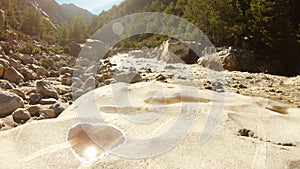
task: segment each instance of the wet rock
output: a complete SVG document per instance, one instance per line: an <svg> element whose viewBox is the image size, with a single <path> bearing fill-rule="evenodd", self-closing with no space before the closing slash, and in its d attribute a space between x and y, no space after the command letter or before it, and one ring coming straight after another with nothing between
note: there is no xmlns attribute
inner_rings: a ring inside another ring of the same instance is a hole
<svg viewBox="0 0 300 169"><path fill-rule="evenodd" d="M13 93L7 92L0 92L0 117L4 117L9 115L15 111L15 110L19 108L23 108L24 107L24 103L22 99L22 98L17 95Z"/></svg>
<svg viewBox="0 0 300 169"><path fill-rule="evenodd" d="M141 82L142 80L142 78L139 73L135 72L124 72L126 73L121 73L116 76L115 79L118 82L133 83Z"/></svg>
<svg viewBox="0 0 300 169"><path fill-rule="evenodd" d="M36 91L40 94L45 98L53 98L58 99L58 97L59 97L57 92L54 88L50 82L42 80L38 80L37 82L36 80Z"/></svg>
<svg viewBox="0 0 300 169"><path fill-rule="evenodd" d="M15 110L17 111L14 111L12 115L15 122L17 123L21 123L23 124L28 121L31 117L30 113L26 110L22 108L19 109Z"/></svg>
<svg viewBox="0 0 300 169"><path fill-rule="evenodd" d="M39 102L39 104L44 105L48 105L57 103L57 100L53 98L49 98L47 99L41 99Z"/></svg>
<svg viewBox="0 0 300 169"><path fill-rule="evenodd" d="M12 67L8 68L5 71L3 78L11 82L16 83L23 81L25 80L23 79L25 79L23 75L14 68Z"/></svg>
<svg viewBox="0 0 300 169"><path fill-rule="evenodd" d="M39 113L41 109L39 106L35 105L33 106L31 106L27 108L27 111L30 113L31 117L38 117L41 115Z"/></svg>
<svg viewBox="0 0 300 169"><path fill-rule="evenodd" d="M31 93L29 96L30 104L35 104L40 103L38 102L42 99L42 95L41 95L37 93Z"/></svg>
<svg viewBox="0 0 300 169"><path fill-rule="evenodd" d="M49 109L53 110L57 117L58 116L66 109L61 105L62 104L57 103L56 103L52 105Z"/></svg>

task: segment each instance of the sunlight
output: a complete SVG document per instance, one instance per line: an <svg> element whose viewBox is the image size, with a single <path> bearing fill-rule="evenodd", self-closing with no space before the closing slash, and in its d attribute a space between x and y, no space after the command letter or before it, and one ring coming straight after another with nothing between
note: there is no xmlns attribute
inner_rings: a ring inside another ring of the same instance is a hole
<svg viewBox="0 0 300 169"><path fill-rule="evenodd" d="M97 154L97 151L95 147L91 146L87 148L86 148L83 153L83 156L90 160L91 159L92 159L96 158Z"/></svg>

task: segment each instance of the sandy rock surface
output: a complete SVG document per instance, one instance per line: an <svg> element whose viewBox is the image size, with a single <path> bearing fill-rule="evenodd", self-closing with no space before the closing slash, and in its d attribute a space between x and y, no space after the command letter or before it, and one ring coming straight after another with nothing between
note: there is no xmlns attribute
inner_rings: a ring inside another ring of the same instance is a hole
<svg viewBox="0 0 300 169"><path fill-rule="evenodd" d="M131 85L120 83L99 88L82 96L71 106L61 114L59 118L28 123L8 131L0 132L0 151L2 155L0 159L0 168L6 169L19 168L85 168L74 155L71 150L72 146L67 141L68 130L77 123L107 124L117 126L126 135L127 141L123 146L113 149L107 157L86 168L228 168L268 168L277 169L299 167L300 155L300 108L262 98L250 97L228 92L224 93L219 93L208 90L201 90L197 88L157 82L144 82ZM180 140L166 152L164 144L173 140ZM181 141L182 128L187 128L189 132ZM138 147L148 142L149 149L145 147L143 153ZM248 136L240 136L243 129L252 133ZM138 144L131 139L141 140L146 139ZM87 139L80 135L77 135L77 139ZM159 145L151 149L153 142ZM151 158L139 158L151 154ZM83 148L85 143L81 143ZM185 111L187 107L189 111ZM90 133L94 135L98 133Z"/></svg>

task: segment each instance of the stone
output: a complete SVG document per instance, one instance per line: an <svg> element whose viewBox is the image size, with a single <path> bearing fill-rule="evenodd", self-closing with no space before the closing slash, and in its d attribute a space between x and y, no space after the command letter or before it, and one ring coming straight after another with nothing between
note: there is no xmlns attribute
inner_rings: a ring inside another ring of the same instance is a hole
<svg viewBox="0 0 300 169"><path fill-rule="evenodd" d="M17 68L16 69L24 67L24 65L18 60L16 60L12 58L11 60L10 58L10 62L9 60L11 67Z"/></svg>
<svg viewBox="0 0 300 169"><path fill-rule="evenodd" d="M42 80L38 80L37 82L36 80L36 89L37 93L41 94L44 98L53 98L58 99L58 97L59 97L57 92L54 88L50 82Z"/></svg>
<svg viewBox="0 0 300 169"><path fill-rule="evenodd" d="M29 64L33 64L35 61L35 59L31 56L27 54L18 54L20 58L19 60L20 60L22 64L26 65Z"/></svg>
<svg viewBox="0 0 300 169"><path fill-rule="evenodd" d="M72 84L72 79L70 78L63 78L61 81L62 84L64 85L71 86Z"/></svg>
<svg viewBox="0 0 300 169"><path fill-rule="evenodd" d="M40 60L40 64L47 69L51 69L53 66L54 68L55 62L49 59L43 58Z"/></svg>
<svg viewBox="0 0 300 169"><path fill-rule="evenodd" d="M10 66L10 62L5 59L1 58L0 59L0 64L4 66L4 68L8 68Z"/></svg>
<svg viewBox="0 0 300 169"><path fill-rule="evenodd" d="M121 73L116 76L115 79L118 82L133 83L141 82L142 80L142 78L139 73L135 72L124 72L126 73Z"/></svg>
<svg viewBox="0 0 300 169"><path fill-rule="evenodd" d="M36 80L38 76L34 71L28 68L24 67L20 68L17 70L24 76L25 80Z"/></svg>
<svg viewBox="0 0 300 169"><path fill-rule="evenodd" d="M41 109L39 106L35 105L33 106L31 106L27 108L27 111L30 113L31 117L38 117L41 115L39 113Z"/></svg>
<svg viewBox="0 0 300 169"><path fill-rule="evenodd" d="M70 49L70 55L77 57L78 57L81 50L81 48L79 44L73 41L72 43L71 41L71 43L67 45Z"/></svg>
<svg viewBox="0 0 300 169"><path fill-rule="evenodd" d="M57 100L53 98L49 98L47 99L41 99L39 102L39 104L44 105L48 105L57 103Z"/></svg>
<svg viewBox="0 0 300 169"><path fill-rule="evenodd" d="M25 93L18 89L11 89L8 91L16 94L22 98L22 99L26 99L26 97Z"/></svg>
<svg viewBox="0 0 300 169"><path fill-rule="evenodd" d="M12 115L15 122L17 123L21 123L23 124L28 121L31 117L30 113L26 110L22 108L19 109L15 110L17 111L14 111Z"/></svg>
<svg viewBox="0 0 300 169"><path fill-rule="evenodd" d="M37 93L31 93L29 96L30 104L35 104L40 103L38 102L42 99L42 95L41 95Z"/></svg>
<svg viewBox="0 0 300 169"><path fill-rule="evenodd" d="M163 43L159 48L160 52L157 59L162 60L168 63L180 63L193 64L197 62L198 58L198 57L193 50L192 50L187 46L181 42L174 40L168 40L164 42Z"/></svg>
<svg viewBox="0 0 300 169"><path fill-rule="evenodd" d="M93 88L94 89L98 87L98 81L92 76L90 76L83 84L81 88L83 91L87 90L89 88Z"/></svg>
<svg viewBox="0 0 300 169"><path fill-rule="evenodd" d="M3 89L7 89L5 90L9 89L13 89L14 87L9 81L0 79L0 87Z"/></svg>
<svg viewBox="0 0 300 169"><path fill-rule="evenodd" d="M209 61L207 57L200 57L197 62L198 64L199 65L203 67L208 67L209 63Z"/></svg>
<svg viewBox="0 0 300 169"><path fill-rule="evenodd" d="M60 104L60 103L56 103L52 105L49 109L53 110L57 117L58 116L66 109Z"/></svg>
<svg viewBox="0 0 300 169"><path fill-rule="evenodd" d="M18 83L24 81L24 79L25 79L23 75L14 68L12 67L8 68L5 71L3 78L9 81L14 83Z"/></svg>
<svg viewBox="0 0 300 169"><path fill-rule="evenodd" d="M2 31L6 29L6 26L4 25L6 25L5 12L6 11L0 10L0 31Z"/></svg>
<svg viewBox="0 0 300 169"><path fill-rule="evenodd" d="M40 119L54 118L58 117L57 116L54 111L55 110L47 109L42 109L42 111L41 109L39 113L40 115Z"/></svg>
<svg viewBox="0 0 300 169"><path fill-rule="evenodd" d="M1 63L0 66L0 78L2 78L4 74L5 69L3 65Z"/></svg>
<svg viewBox="0 0 300 169"><path fill-rule="evenodd" d="M0 117L4 117L12 114L15 110L19 108L23 108L24 106L24 104L23 99L14 93L9 92L5 92L1 91L0 94Z"/></svg>

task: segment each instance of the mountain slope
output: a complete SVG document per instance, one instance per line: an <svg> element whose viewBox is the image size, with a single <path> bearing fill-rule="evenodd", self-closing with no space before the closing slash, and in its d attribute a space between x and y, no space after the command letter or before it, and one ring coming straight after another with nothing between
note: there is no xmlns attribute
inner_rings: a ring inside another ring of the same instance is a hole
<svg viewBox="0 0 300 169"><path fill-rule="evenodd" d="M72 4L65 4L61 5L61 10L64 17L67 21L68 23L72 23L74 19L78 16L81 16L87 24L91 23L92 19L96 16L89 12L88 10L80 8L75 5L71 3Z"/></svg>

